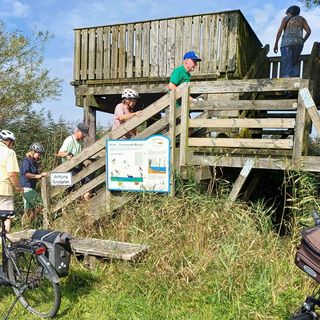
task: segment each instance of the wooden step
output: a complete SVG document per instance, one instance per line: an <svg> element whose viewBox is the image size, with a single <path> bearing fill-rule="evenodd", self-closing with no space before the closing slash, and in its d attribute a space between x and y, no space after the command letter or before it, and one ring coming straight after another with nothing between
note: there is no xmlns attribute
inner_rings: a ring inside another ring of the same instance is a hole
<svg viewBox="0 0 320 320"><path fill-rule="evenodd" d="M78 255L90 256L103 258L110 259L119 259L127 261L135 261L148 251L149 246L141 244L135 244L110 240L101 239L93 238L83 238L75 237L70 241L72 252L73 254ZM33 228L28 230L24 230L8 234L9 240L13 241L17 241L21 239L30 239L35 230Z"/></svg>

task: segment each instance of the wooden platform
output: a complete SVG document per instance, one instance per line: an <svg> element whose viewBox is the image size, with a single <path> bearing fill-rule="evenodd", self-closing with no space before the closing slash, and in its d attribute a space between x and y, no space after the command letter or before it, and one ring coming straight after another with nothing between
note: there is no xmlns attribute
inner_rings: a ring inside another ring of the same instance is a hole
<svg viewBox="0 0 320 320"><path fill-rule="evenodd" d="M72 253L76 255L83 255L86 257L97 257L109 259L119 259L127 261L135 261L145 254L149 248L149 246L141 244L134 244L123 242L92 238L73 238L70 243L71 243ZM8 238L12 241L17 241L23 238L29 239L32 235L35 230L31 229L8 234Z"/></svg>

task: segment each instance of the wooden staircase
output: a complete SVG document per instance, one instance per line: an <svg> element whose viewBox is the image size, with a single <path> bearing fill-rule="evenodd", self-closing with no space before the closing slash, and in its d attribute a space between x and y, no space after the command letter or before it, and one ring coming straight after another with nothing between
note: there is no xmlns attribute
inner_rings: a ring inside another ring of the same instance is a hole
<svg viewBox="0 0 320 320"><path fill-rule="evenodd" d="M231 200L237 199L237 191L242 186L251 169L291 170L299 168L303 170L320 172L320 158L308 156L308 139L313 124L316 131L320 134L320 119L314 100L318 99L315 87L319 82L319 53L315 53L307 66L309 74L307 79L294 78L225 80L194 82L183 84L174 91L166 94L143 110L142 116L138 118L134 117L90 146L69 161L54 168L51 172L66 172L87 160L90 164L72 178L76 189L70 193L66 193L64 188L51 187L48 178L42 179L42 195L46 209L44 224L48 225L57 212L77 201L88 191L95 191L90 201L93 212L99 217L99 213L115 210L125 203L131 196L108 192L105 185L106 177L105 169L106 163L106 139L120 139L127 132L136 128L160 112L163 117L139 133L135 138L140 139L159 133L169 136L171 140L171 167L187 179L186 168L192 166L200 170L199 177L210 178L210 167L227 167L246 168L239 177L232 192ZM189 100L190 95L206 95L208 100L200 102L193 102ZM90 182L77 188L77 183L89 175L94 175ZM181 108L176 108L176 102L180 98L182 102ZM174 182L172 178L171 183L172 194L174 194ZM251 69L251 76L260 71ZM194 135L195 130L202 135ZM286 98L289 91L292 97Z"/></svg>

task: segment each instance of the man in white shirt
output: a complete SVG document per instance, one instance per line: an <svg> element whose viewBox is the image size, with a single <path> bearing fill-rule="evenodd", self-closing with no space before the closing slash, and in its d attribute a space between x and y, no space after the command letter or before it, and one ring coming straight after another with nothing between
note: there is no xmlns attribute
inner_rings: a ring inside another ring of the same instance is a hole
<svg viewBox="0 0 320 320"><path fill-rule="evenodd" d="M15 151L13 149L16 139L14 135L11 131L7 130L2 130L0 133L0 210L14 210L14 187L18 193L22 193L23 189L20 184L18 176L19 168ZM5 222L5 227L7 232L11 231L10 230L11 224L11 219L7 219Z"/></svg>

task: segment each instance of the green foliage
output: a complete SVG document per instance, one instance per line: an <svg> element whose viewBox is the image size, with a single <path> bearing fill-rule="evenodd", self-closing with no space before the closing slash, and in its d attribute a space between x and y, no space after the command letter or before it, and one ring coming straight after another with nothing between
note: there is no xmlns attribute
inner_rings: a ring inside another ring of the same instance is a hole
<svg viewBox="0 0 320 320"><path fill-rule="evenodd" d="M60 80L54 78L50 78L48 70L43 67L43 50L45 45L50 39L53 36L47 32L39 32L31 38L27 38L19 30L11 32L7 31L4 23L0 21L0 129L17 119L22 118L26 116L33 103L41 103L45 100L55 98L60 94Z"/></svg>
<svg viewBox="0 0 320 320"><path fill-rule="evenodd" d="M299 2L303 3L306 8L311 9L316 7L320 5L320 1L318 0L299 0Z"/></svg>

